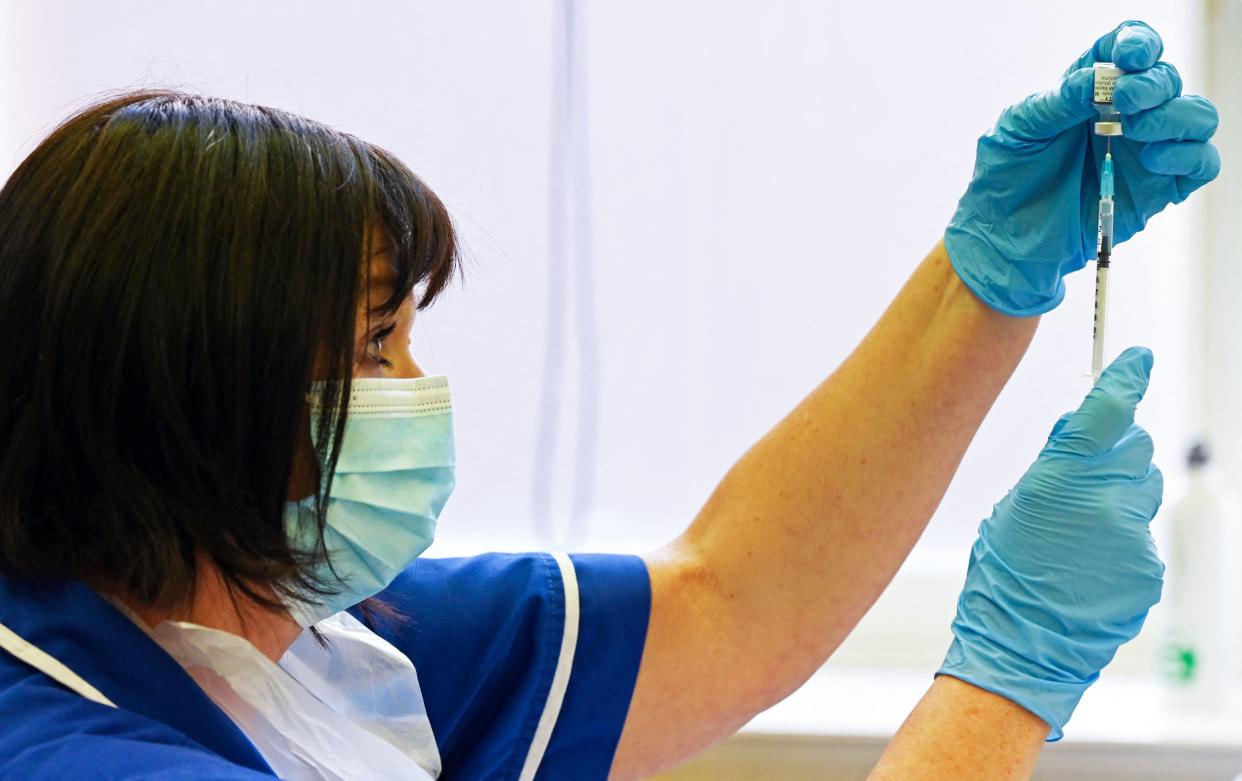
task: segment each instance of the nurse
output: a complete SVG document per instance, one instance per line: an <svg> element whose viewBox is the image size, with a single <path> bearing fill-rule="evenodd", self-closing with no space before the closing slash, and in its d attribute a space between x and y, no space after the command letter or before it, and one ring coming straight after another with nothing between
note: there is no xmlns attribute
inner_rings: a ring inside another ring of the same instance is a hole
<svg viewBox="0 0 1242 781"><path fill-rule="evenodd" d="M452 409L447 381L423 376L410 349L410 324L455 275L455 235L443 205L403 164L378 147L284 111L168 92L131 93L88 108L59 127L18 167L0 196L0 778L260 778L627 779L648 775L707 748L798 687L831 655L886 586L930 519L978 425L1026 350L1040 315L1060 303L1063 280L1092 254L1094 178L1101 153L1091 135L1090 64L1110 60L1129 72L1115 86L1128 134L1112 148L1118 165L1117 240L1216 176L1215 110L1204 98L1186 97L1151 28L1128 22L1099 40L1051 91L1013 105L980 141L975 174L946 232L856 351L733 466L697 516L671 544L646 556L489 555L420 561L453 485ZM1033 466L979 529L943 669L875 771L876 778L991 778L1027 775L1044 740L1059 737L1078 700L1159 597L1162 569L1147 529L1162 493L1148 435L1132 423L1153 362L1145 350L1119 357L1077 411L1059 421Z"/></svg>

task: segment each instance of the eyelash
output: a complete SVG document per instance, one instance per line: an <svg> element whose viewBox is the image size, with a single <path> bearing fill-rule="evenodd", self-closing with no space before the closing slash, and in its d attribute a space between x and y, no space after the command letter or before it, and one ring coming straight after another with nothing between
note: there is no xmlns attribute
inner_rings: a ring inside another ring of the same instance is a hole
<svg viewBox="0 0 1242 781"><path fill-rule="evenodd" d="M382 349L382 345L383 339L390 335L395 329L395 324L392 324L379 331L370 338L368 344L376 347L377 354L369 356L381 366L385 368L391 368L392 363L377 353Z"/></svg>

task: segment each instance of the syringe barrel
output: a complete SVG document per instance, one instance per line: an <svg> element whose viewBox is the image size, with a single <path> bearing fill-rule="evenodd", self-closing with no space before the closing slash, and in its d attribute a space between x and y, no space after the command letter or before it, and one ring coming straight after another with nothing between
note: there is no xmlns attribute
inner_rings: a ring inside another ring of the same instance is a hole
<svg viewBox="0 0 1242 781"><path fill-rule="evenodd" d="M1106 238L1110 251L1113 244L1114 212L1114 201L1111 199L1101 199L1099 203L1099 235L1102 242Z"/></svg>
<svg viewBox="0 0 1242 781"><path fill-rule="evenodd" d="M1105 329L1107 318L1108 286L1109 267L1101 263L1097 267L1093 330L1092 363L1092 373L1094 382L1098 383L1103 372L1106 349Z"/></svg>

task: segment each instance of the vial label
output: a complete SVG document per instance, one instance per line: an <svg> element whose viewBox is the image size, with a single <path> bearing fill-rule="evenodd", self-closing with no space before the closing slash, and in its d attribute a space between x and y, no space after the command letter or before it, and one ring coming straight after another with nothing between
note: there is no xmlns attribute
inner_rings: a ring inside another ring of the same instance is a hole
<svg viewBox="0 0 1242 781"><path fill-rule="evenodd" d="M1124 72L1110 63L1098 63L1094 65L1093 99L1094 103L1112 104L1116 79Z"/></svg>

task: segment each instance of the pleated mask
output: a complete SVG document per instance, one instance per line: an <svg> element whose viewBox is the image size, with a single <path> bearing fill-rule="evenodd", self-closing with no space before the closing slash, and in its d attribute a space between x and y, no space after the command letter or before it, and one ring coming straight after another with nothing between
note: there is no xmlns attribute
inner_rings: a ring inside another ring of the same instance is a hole
<svg viewBox="0 0 1242 781"><path fill-rule="evenodd" d="M451 397L446 376L411 379L370 378L353 380L346 424L326 508L324 540L330 563L323 561L317 574L340 591L336 594L305 596L288 604L292 616L304 627L342 611L380 592L432 544L439 515L455 484L455 457ZM312 549L316 527L314 496L286 505L285 522L292 543L301 550ZM317 410L311 405L311 435L318 445ZM313 388L311 398L318 399L320 387Z"/></svg>

